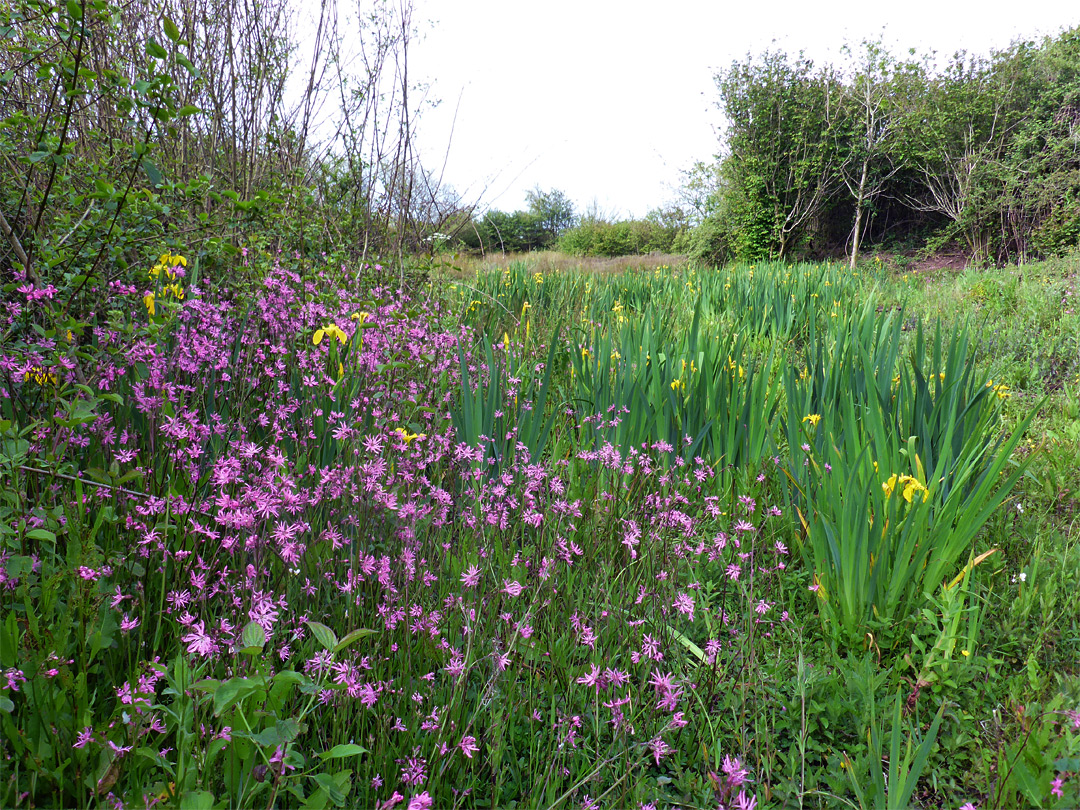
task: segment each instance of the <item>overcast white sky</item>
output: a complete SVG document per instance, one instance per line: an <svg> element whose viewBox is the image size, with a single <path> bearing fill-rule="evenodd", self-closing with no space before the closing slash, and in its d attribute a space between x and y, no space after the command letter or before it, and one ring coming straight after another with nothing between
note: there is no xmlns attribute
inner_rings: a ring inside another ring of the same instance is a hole
<svg viewBox="0 0 1080 810"><path fill-rule="evenodd" d="M681 170L716 153L721 117L712 76L733 61L776 45L790 53L802 50L817 61L837 60L840 46L881 35L895 54L912 47L947 55L961 48L983 53L1017 39L1051 34L1080 23L1080 12L1073 0L902 0L882 3L857 0L711 2L612 0L415 0L415 20L432 22L410 54L410 73L427 77L441 106L423 114L419 139L427 165L437 169L454 126L444 178L473 199L483 193L483 205L509 211L525 207L525 191L535 186L566 191L581 212L594 199L605 212L637 217L671 199Z"/></svg>

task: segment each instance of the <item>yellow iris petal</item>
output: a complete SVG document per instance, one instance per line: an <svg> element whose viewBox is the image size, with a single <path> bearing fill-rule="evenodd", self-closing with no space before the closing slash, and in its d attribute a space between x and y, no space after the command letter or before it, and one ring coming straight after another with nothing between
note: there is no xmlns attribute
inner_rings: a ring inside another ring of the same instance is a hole
<svg viewBox="0 0 1080 810"><path fill-rule="evenodd" d="M894 473L889 479L882 483L882 488L886 497L891 497L897 481L898 476Z"/></svg>

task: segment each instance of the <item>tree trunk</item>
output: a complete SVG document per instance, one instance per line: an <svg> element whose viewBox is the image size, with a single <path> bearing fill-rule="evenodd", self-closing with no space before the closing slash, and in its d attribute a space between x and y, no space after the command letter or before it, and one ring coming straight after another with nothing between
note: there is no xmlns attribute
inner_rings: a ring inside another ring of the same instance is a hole
<svg viewBox="0 0 1080 810"><path fill-rule="evenodd" d="M864 205L866 197L866 186L868 174L869 159L864 157L861 174L856 196L856 209L854 226L852 238L852 247L849 268L853 271L857 262L859 251Z"/></svg>

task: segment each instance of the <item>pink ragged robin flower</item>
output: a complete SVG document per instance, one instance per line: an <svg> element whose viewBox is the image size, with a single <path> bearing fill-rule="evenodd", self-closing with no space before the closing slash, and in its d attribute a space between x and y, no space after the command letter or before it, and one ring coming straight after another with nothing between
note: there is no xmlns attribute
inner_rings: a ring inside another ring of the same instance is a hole
<svg viewBox="0 0 1080 810"><path fill-rule="evenodd" d="M461 575L461 582L468 588L473 588L477 586L480 580L481 571L476 565L470 565L466 572Z"/></svg>
<svg viewBox="0 0 1080 810"><path fill-rule="evenodd" d="M479 749L476 743L476 738L470 735L468 736L464 736L459 744L461 750L465 757L471 759L473 756Z"/></svg>

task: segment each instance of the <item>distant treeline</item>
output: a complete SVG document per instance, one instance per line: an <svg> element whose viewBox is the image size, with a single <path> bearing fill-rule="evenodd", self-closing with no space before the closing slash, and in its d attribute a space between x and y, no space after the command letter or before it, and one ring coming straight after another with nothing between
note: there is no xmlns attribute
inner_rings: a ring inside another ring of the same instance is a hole
<svg viewBox="0 0 1080 810"><path fill-rule="evenodd" d="M676 206L651 211L642 219L621 219L593 208L578 216L570 199L560 190L543 191L538 188L527 193L528 209L509 213L493 209L476 216L470 226L461 230L458 235L458 247L481 252L527 252L552 249L579 256L621 256L684 251L688 244L689 220L684 211Z"/></svg>
<svg viewBox="0 0 1080 810"><path fill-rule="evenodd" d="M955 243L977 263L1014 262L1076 248L1080 239L1080 27L1039 42L1020 42L985 56L957 53L936 69L927 58L897 58L873 41L849 51L847 66L817 65L806 58L773 51L735 63L715 77L726 125L719 159L698 165L688 176L687 197L696 203L699 223L691 237L691 251L699 257L713 259L801 258L844 253L854 260L864 245L932 248Z"/></svg>

